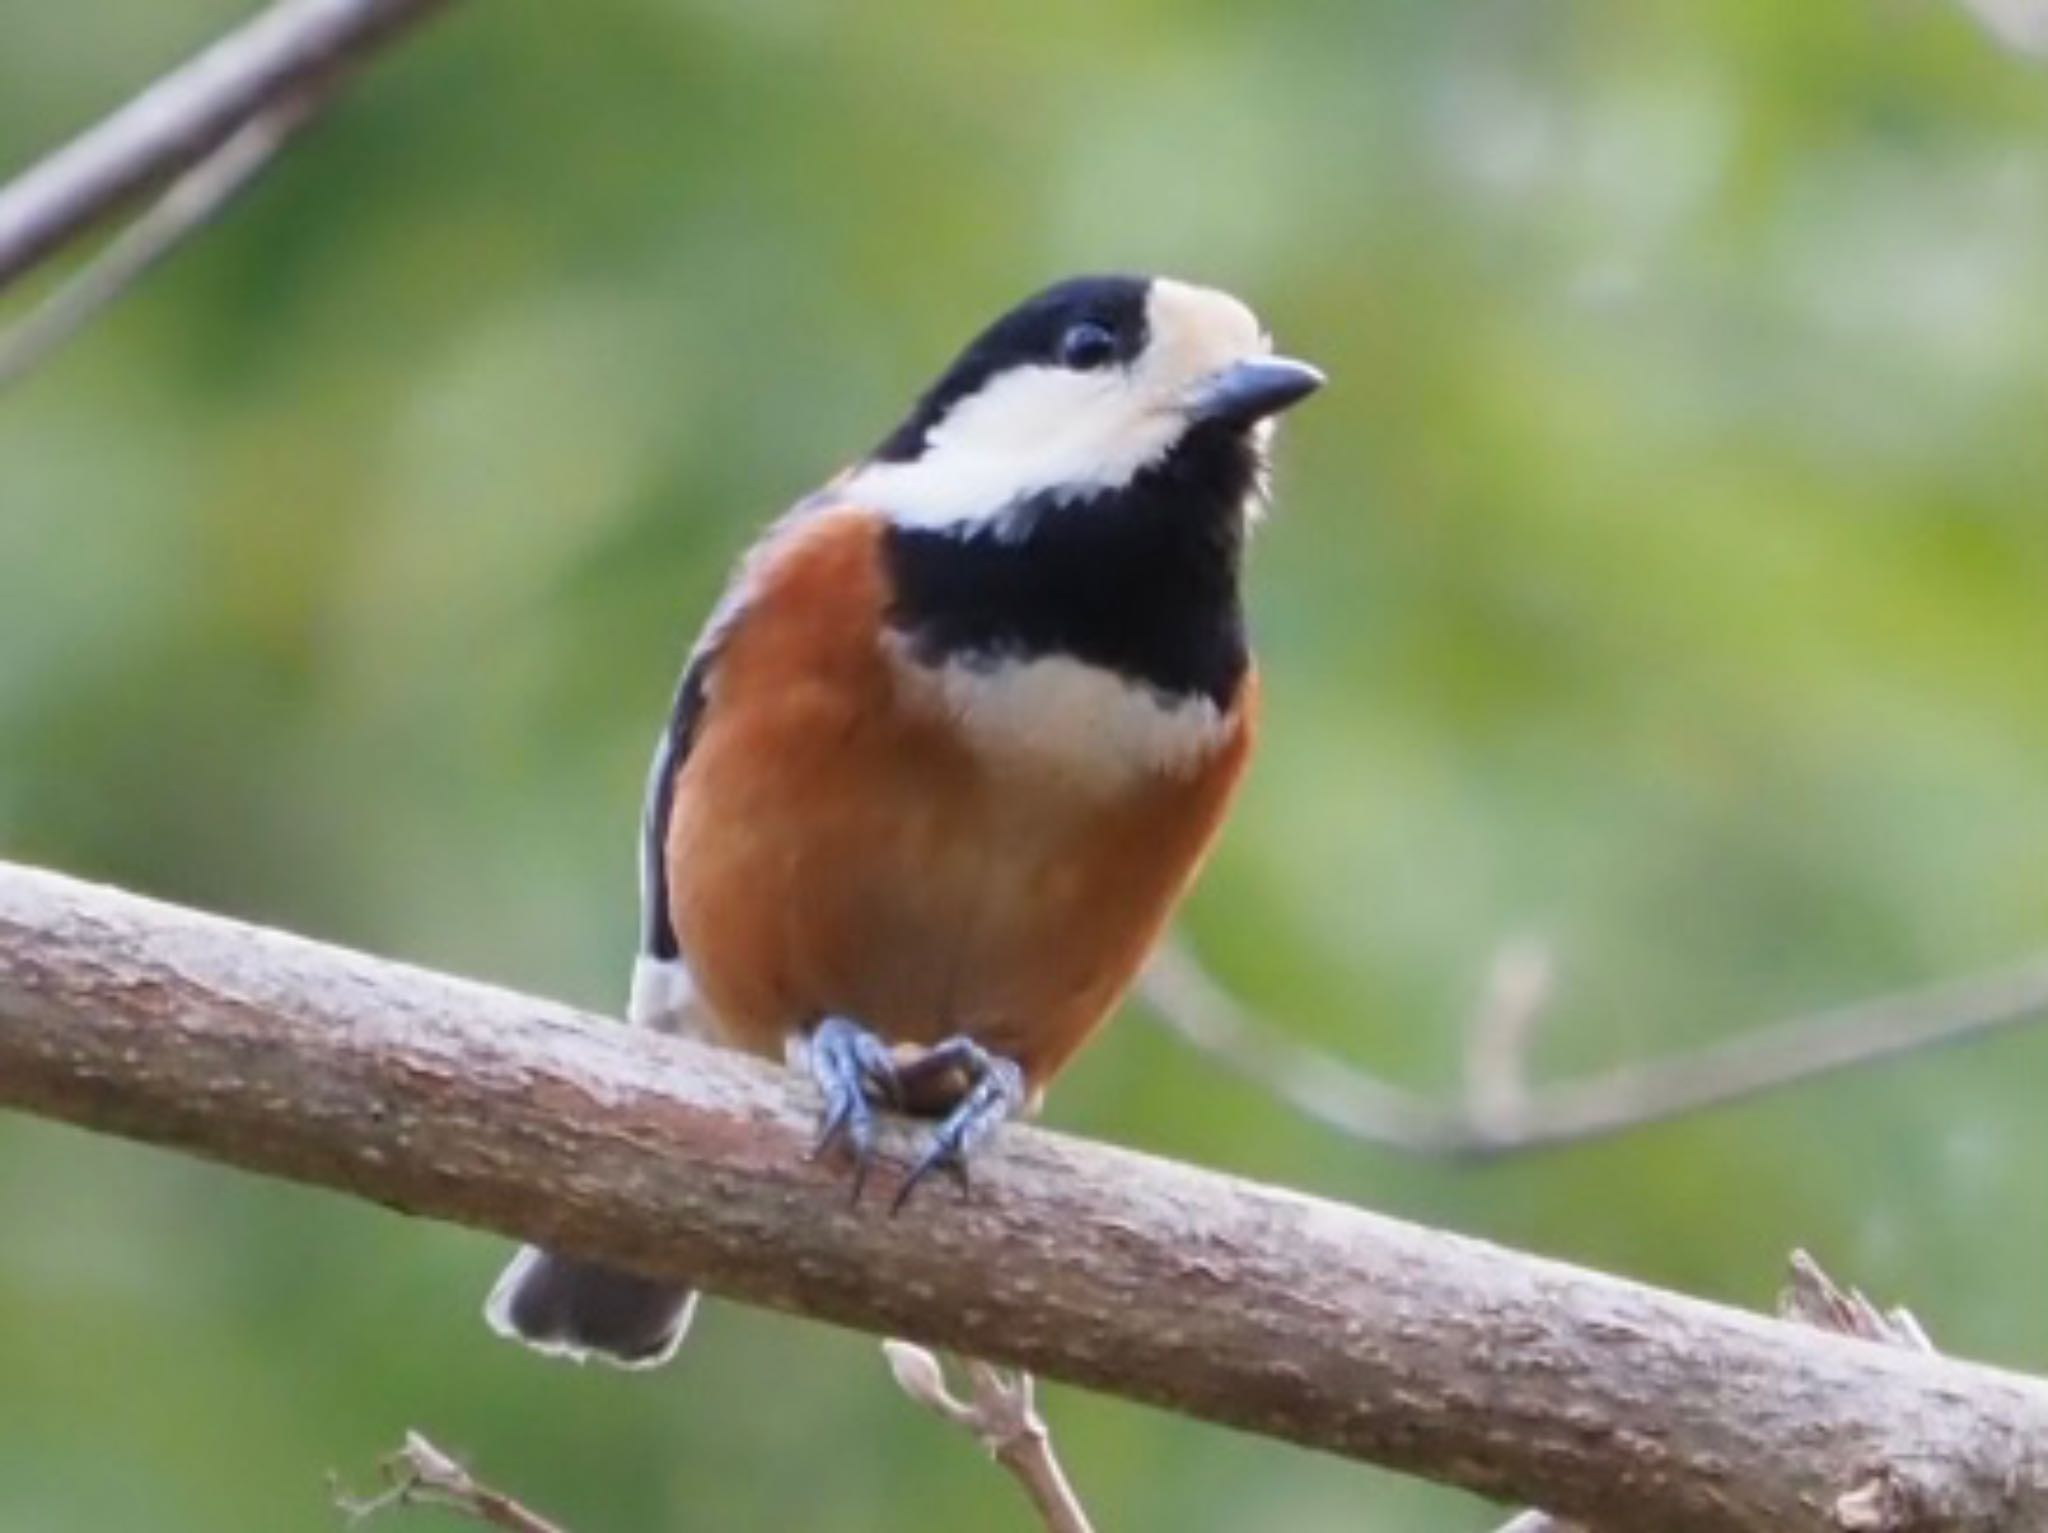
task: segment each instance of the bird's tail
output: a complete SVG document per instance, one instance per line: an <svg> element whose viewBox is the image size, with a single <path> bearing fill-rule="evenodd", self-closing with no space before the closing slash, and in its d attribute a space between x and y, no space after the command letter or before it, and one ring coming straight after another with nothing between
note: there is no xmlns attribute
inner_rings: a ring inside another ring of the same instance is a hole
<svg viewBox="0 0 2048 1533"><path fill-rule="evenodd" d="M499 1277L484 1305L485 1320L497 1334L546 1354L579 1362L595 1358L625 1368L651 1368L671 1360L686 1334L695 1307L696 1293L529 1246L522 1248ZM635 963L627 1018L632 1024L665 1032L698 1035L703 1023L688 972L679 960L643 955Z"/></svg>
<svg viewBox="0 0 2048 1533"><path fill-rule="evenodd" d="M594 1358L626 1368L650 1368L669 1361L681 1344L695 1308L696 1293L529 1246L522 1248L497 1281L485 1304L485 1318L495 1332L547 1354L581 1362Z"/></svg>

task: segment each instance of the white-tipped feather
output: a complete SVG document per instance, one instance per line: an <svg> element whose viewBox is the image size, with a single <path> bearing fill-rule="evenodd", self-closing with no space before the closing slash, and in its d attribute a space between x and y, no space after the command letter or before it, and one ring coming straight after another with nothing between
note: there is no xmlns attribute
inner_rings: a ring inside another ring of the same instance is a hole
<svg viewBox="0 0 2048 1533"><path fill-rule="evenodd" d="M587 1361L589 1355L586 1350L564 1344L534 1340L518 1329L511 1318L511 1307L519 1287L545 1253L533 1246L522 1246L503 1270L487 1296L483 1308L484 1319L491 1330L500 1337L549 1355L580 1363Z"/></svg>
<svg viewBox="0 0 2048 1533"><path fill-rule="evenodd" d="M483 1317L494 1334L546 1356L580 1365L594 1361L626 1371L645 1371L670 1362L688 1335L699 1296L694 1292L687 1295L668 1343L658 1352L630 1359L556 1338L535 1338L517 1329L510 1312L518 1288L546 1253L533 1246L523 1246L503 1271L484 1302Z"/></svg>
<svg viewBox="0 0 2048 1533"><path fill-rule="evenodd" d="M634 961L627 1014L630 1023L688 1037L704 1037L707 1024L690 971L680 959L662 960L643 954Z"/></svg>

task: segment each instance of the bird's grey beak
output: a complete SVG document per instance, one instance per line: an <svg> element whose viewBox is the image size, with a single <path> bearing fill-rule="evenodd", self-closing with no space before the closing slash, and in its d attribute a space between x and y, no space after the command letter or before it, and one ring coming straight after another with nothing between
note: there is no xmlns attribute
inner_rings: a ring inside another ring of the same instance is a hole
<svg viewBox="0 0 2048 1533"><path fill-rule="evenodd" d="M1325 383L1323 372L1304 362L1283 357L1267 356L1243 359L1196 383L1184 407L1189 420L1198 423L1217 422L1245 426L1279 413L1309 396Z"/></svg>

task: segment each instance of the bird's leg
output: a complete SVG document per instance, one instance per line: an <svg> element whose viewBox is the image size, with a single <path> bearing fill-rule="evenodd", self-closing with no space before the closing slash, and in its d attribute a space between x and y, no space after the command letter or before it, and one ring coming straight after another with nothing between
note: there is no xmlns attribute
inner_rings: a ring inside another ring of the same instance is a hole
<svg viewBox="0 0 2048 1533"><path fill-rule="evenodd" d="M822 1093L825 1105L811 1158L822 1156L840 1139L845 1139L854 1164L851 1200L857 1203L873 1156L875 1132L874 1105L897 1105L903 1096L896 1065L888 1046L871 1031L844 1017L828 1016L816 1025L806 1041L805 1058L810 1074Z"/></svg>
<svg viewBox="0 0 2048 1533"><path fill-rule="evenodd" d="M945 1171L966 1191L969 1185L968 1159L1000 1125L1024 1106L1027 1093L1023 1070L1013 1061L991 1052L969 1038L956 1036L940 1043L913 1060L895 1067L895 1083L902 1096L914 1099L920 1087L949 1074L961 1075L970 1084L931 1133L924 1151L905 1178L892 1205L892 1213L902 1210L918 1184L935 1171Z"/></svg>

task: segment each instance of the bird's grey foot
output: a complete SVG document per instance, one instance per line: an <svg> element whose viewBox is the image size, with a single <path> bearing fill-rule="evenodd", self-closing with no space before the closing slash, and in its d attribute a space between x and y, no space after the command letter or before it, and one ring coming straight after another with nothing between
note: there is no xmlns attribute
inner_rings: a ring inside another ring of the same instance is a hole
<svg viewBox="0 0 2048 1533"><path fill-rule="evenodd" d="M1013 1061L991 1052L968 1038L956 1037L940 1043L913 1060L895 1066L895 1084L900 1095L914 1100L930 1081L956 1074L968 1084L929 1136L923 1153L908 1173L892 1203L892 1213L903 1209L917 1186L934 1172L944 1171L965 1191L969 1189L968 1161L1002 1123L1023 1108L1027 1094L1023 1070Z"/></svg>
<svg viewBox="0 0 2048 1533"><path fill-rule="evenodd" d="M897 1106L903 1098L895 1061L887 1045L874 1033L847 1018L831 1016L818 1023L807 1040L806 1057L810 1073L824 1097L824 1108L811 1156L818 1159L843 1139L853 1162L851 1201L858 1202L874 1153L876 1106Z"/></svg>

